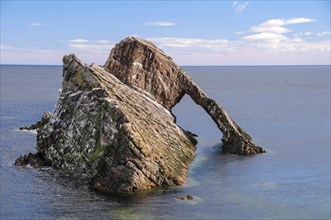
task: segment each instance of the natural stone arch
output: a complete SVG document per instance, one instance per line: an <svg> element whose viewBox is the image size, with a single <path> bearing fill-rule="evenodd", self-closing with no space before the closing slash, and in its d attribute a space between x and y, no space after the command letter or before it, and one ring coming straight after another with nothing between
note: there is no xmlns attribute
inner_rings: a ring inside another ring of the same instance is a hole
<svg viewBox="0 0 331 220"><path fill-rule="evenodd" d="M196 104L189 95L185 94L181 100L172 108L172 113L175 118L175 123L180 127L191 134L196 139L198 146L220 146L220 131L216 124L210 116L206 113L204 109L196 105Z"/></svg>
<svg viewBox="0 0 331 220"><path fill-rule="evenodd" d="M251 136L244 131L241 127L232 120L221 106L214 100L208 97L198 86L186 72L176 65L172 58L164 54L165 53L150 42L132 37L128 37L116 45L111 52L104 66L105 69L126 84L143 90L153 96L159 103L170 111L181 99L185 94L189 95L196 104L201 106L213 120L223 135L222 139L224 152L246 155L265 152L262 148L253 144Z"/></svg>

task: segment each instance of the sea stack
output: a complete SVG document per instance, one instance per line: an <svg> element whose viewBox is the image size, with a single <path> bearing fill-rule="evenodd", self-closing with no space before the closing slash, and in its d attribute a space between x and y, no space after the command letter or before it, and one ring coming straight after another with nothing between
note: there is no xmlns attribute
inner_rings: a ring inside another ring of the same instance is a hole
<svg viewBox="0 0 331 220"><path fill-rule="evenodd" d="M186 93L211 116L223 134L223 152L247 155L265 152L262 148L253 144L250 136L233 121L216 101L210 99L174 61L149 41L128 37L114 47L104 67L84 64L79 58L74 55L63 56L63 78L62 89L54 111L47 123L37 129L37 153L18 158L14 164L19 165L29 164L36 167L42 165L49 165L61 170L77 174L81 174L90 179L90 187L100 191L114 191L119 192L140 191L156 188L175 186L184 184L189 165L195 155L195 146L196 142L190 133L183 130L175 123L175 118L170 111Z"/></svg>
<svg viewBox="0 0 331 220"><path fill-rule="evenodd" d="M222 141L223 143L223 152L244 155L248 155L266 152L262 148L252 143L252 138L237 124L232 120L221 106L214 100L210 98L205 94L185 71L175 64L171 57L167 56L163 51L150 42L132 37L128 37L116 45L111 52L104 66L107 71L114 75L124 83L133 87L142 89L151 95L164 107L170 111L181 99L185 94L189 95L196 104L201 106L212 118L223 135Z"/></svg>

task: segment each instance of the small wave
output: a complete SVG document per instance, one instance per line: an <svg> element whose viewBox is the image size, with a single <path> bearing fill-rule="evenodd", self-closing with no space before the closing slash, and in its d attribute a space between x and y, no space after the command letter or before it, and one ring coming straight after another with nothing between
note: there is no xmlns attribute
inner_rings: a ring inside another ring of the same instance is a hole
<svg viewBox="0 0 331 220"><path fill-rule="evenodd" d="M28 168L32 168L30 169L34 168L29 164L28 164L24 167Z"/></svg>
<svg viewBox="0 0 331 220"><path fill-rule="evenodd" d="M52 169L52 167L41 167L40 170L43 171L48 171Z"/></svg>
<svg viewBox="0 0 331 220"><path fill-rule="evenodd" d="M37 129L30 130L26 130L26 129L21 130L17 128L15 129L14 130L14 131L21 132L26 132L34 134L37 134Z"/></svg>

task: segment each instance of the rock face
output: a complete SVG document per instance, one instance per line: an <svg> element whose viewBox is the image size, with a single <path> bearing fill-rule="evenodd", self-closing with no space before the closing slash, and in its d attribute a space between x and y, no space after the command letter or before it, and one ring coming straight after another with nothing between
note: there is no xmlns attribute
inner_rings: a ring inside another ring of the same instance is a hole
<svg viewBox="0 0 331 220"><path fill-rule="evenodd" d="M64 63L62 92L52 116L48 124L38 131L37 140L37 149L39 154L43 156L45 160L50 161L52 166L63 170L86 173L91 177L91 185L98 190L107 191L135 191L158 187L164 187L180 185L184 183L188 165L193 159L195 155L195 147L185 132L174 123L174 118L167 109L163 108L160 104L146 94L131 88L121 82L114 76L97 65L88 66L83 63L74 55L70 55L63 58Z"/></svg>
<svg viewBox="0 0 331 220"><path fill-rule="evenodd" d="M223 141L223 152L245 155L248 155L265 152L261 147L255 145L251 142L252 138L230 118L221 106L214 100L209 98L183 70L175 64L173 60L154 45L147 41L130 37L125 39L115 46L111 52L104 66L106 70L114 75L124 83L141 89L152 95L161 105L170 110L178 103L185 94L189 95L195 103L201 106L209 114L223 134L222 143Z"/></svg>
<svg viewBox="0 0 331 220"><path fill-rule="evenodd" d="M217 103L206 95L181 68L152 43L130 37L125 39L114 47L104 67L93 64L89 66L85 64L74 55L63 56L63 80L61 93L53 113L45 115L37 127L37 153L22 156L15 161L15 165L24 165L28 164L34 167L49 166L76 174L81 174L90 181L90 186L96 190L124 192L146 190L152 188L166 187L184 184L189 163L194 159L196 141L192 133L184 131L176 125L171 110L186 93L211 116L223 134L223 151L233 153L247 155L265 151L251 142L251 137L235 123Z"/></svg>

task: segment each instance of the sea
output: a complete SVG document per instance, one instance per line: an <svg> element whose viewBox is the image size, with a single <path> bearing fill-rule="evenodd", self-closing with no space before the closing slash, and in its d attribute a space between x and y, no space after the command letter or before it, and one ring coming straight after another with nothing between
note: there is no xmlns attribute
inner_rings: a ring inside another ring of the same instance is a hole
<svg viewBox="0 0 331 220"><path fill-rule="evenodd" d="M198 142L195 160L190 164L186 184L178 187L138 193L127 193L103 195L92 191L51 169L34 169L30 167L17 167L13 165L16 158L29 152L36 152L36 132L20 131L18 127L31 124L39 120L44 111L52 111L57 101L62 80L62 66L1 65L1 133L0 140L1 172L0 219L156 219L194 219L330 219L330 74L330 66L184 66L183 68L206 93L210 97L217 101L238 124L253 136L254 142L266 149L267 153L250 156L241 156L222 153L221 139L222 135L206 112L186 95L173 110L181 127L198 135ZM192 195L193 200L177 200L176 196Z"/></svg>

